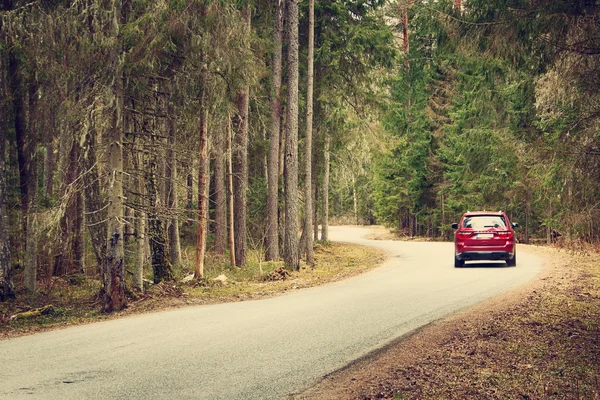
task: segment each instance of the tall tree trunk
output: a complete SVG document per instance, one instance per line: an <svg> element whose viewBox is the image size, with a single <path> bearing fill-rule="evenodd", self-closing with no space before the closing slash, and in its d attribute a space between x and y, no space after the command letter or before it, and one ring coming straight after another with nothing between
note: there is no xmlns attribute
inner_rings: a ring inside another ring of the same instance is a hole
<svg viewBox="0 0 600 400"><path fill-rule="evenodd" d="M304 229L306 244L306 262L310 265L314 265L313 242L313 237L312 186L312 142L313 120L313 106L314 56L314 0L309 0L309 21L308 44L307 91L307 120L305 144L305 219Z"/></svg>
<svg viewBox="0 0 600 400"><path fill-rule="evenodd" d="M175 148L176 142L176 137L175 114L171 101L168 100L168 117L167 121L168 125L168 137L169 141L166 154L167 163L166 164L166 180L165 184L167 195L167 205L171 219L168 231L169 250L171 265L178 266L182 264L180 237L178 215L178 203L176 182L177 178L177 160Z"/></svg>
<svg viewBox="0 0 600 400"><path fill-rule="evenodd" d="M124 103L124 91L123 72L120 60L122 56L121 50L115 49L112 60L114 75L112 87L115 98L113 106L111 126L108 133L109 146L108 153L108 170L109 174L108 203L107 251L106 270L104 274L104 294L102 310L106 312L120 311L127 306L127 300L125 294L124 267L124 257L123 222L124 212L123 189L123 141L124 137L122 112ZM111 9L113 15L112 24L112 34L115 39L119 38L120 34L119 20L121 19L121 2L117 0L112 0Z"/></svg>
<svg viewBox="0 0 600 400"><path fill-rule="evenodd" d="M279 160L281 109L282 62L283 18L282 12L283 4L283 0L277 0L276 5L274 19L274 33L273 37L274 41L273 68L271 102L271 127L269 140L268 167L267 223L266 232L266 260L279 260L279 254L278 220L279 204L278 196L279 186Z"/></svg>
<svg viewBox="0 0 600 400"><path fill-rule="evenodd" d="M322 216L321 239L323 241L328 241L328 227L329 205L329 186L330 164L330 137L326 131L325 133L325 137L323 157L323 179L322 202Z"/></svg>
<svg viewBox="0 0 600 400"><path fill-rule="evenodd" d="M25 244L25 258L24 285L27 290L31 292L36 292L37 270L37 243L34 236L35 231L28 232L28 223L34 221L34 217L30 215L31 211L30 209L33 204L33 193L30 193L33 180L31 176L32 168L31 146L30 137L28 138L25 107L25 96L22 78L22 72L17 59L12 50L9 50L8 59L8 76L13 108L14 126L17 148L17 155L20 183L21 205L21 224L23 236ZM12 9L12 3L8 5Z"/></svg>
<svg viewBox="0 0 600 400"><path fill-rule="evenodd" d="M135 212L135 226L136 248L136 254L132 282L132 287L143 293L144 288L143 284L144 266L146 258L146 214L144 210L145 206L144 197L144 182L142 174L138 172L142 170L141 166L144 165L143 155L141 153L136 159L135 163L137 167L138 173L136 179L136 185L138 201L138 206Z"/></svg>
<svg viewBox="0 0 600 400"><path fill-rule="evenodd" d="M286 0L286 35L288 43L287 52L287 93L286 126L285 169L285 208L284 261L287 268L297 270L299 269L298 242L298 74L298 4L296 0Z"/></svg>
<svg viewBox="0 0 600 400"><path fill-rule="evenodd" d="M238 123L237 127L236 142L235 173L234 179L236 182L234 194L235 208L235 242L236 260L237 266L242 266L246 264L247 200L248 176L248 148L249 86L246 84L241 90L237 97ZM248 2L244 7L242 12L246 27L246 33L249 39L251 28L251 11Z"/></svg>
<svg viewBox="0 0 600 400"><path fill-rule="evenodd" d="M200 95L199 118L200 128L199 143L200 141L199 156L198 183L198 217L197 240L195 269L194 278L199 279L204 277L204 262L208 229L208 205L209 201L208 190L209 175L208 166L208 107L206 103L206 95L203 87ZM206 85L207 73L204 69L202 73L202 80L201 85Z"/></svg>
<svg viewBox="0 0 600 400"><path fill-rule="evenodd" d="M225 181L226 180L224 150L226 140L224 130L219 130L219 137L215 139L214 150L215 202L215 230L214 251L218 254L225 254L225 250L227 246L227 197Z"/></svg>
<svg viewBox="0 0 600 400"><path fill-rule="evenodd" d="M162 220L158 213L161 208L162 200L158 190L157 177L157 173L159 167L154 157L149 161L146 170L146 189L149 202L148 213L148 232L149 236L151 257L154 279L154 283L173 280L173 274L168 255L168 249L166 239L166 231Z"/></svg>
<svg viewBox="0 0 600 400"><path fill-rule="evenodd" d="M228 169L227 173L228 177L228 185L229 211L229 243L230 261L231 267L236 267L235 252L235 244L234 203L233 178L233 171L232 160L233 156L232 139L231 118L228 111L227 118L227 130L226 134L227 142L227 165Z"/></svg>
<svg viewBox="0 0 600 400"><path fill-rule="evenodd" d="M37 114L37 107L38 85L34 77L28 84L29 91L28 96L28 126L24 152L28 177L27 184L28 201L27 212L27 225L28 229L25 244L25 287L30 291L34 293L37 289L38 247L38 222L36 214L37 210L37 191L38 159L36 150L36 146L39 141Z"/></svg>
<svg viewBox="0 0 600 400"><path fill-rule="evenodd" d="M24 239L27 235L27 218L29 206L30 171L29 167L30 161L27 150L27 133L24 97L21 72L18 61L12 51L9 51L8 60L8 76L12 98L14 125L17 147L17 155L19 171L21 202L21 224Z"/></svg>
<svg viewBox="0 0 600 400"><path fill-rule="evenodd" d="M0 60L0 145L0 302L8 299L14 297L14 290L12 278L12 273L11 256L9 244L9 226L8 207L7 184L6 180L7 174L6 146L8 127L8 122L5 80L5 65L3 56Z"/></svg>

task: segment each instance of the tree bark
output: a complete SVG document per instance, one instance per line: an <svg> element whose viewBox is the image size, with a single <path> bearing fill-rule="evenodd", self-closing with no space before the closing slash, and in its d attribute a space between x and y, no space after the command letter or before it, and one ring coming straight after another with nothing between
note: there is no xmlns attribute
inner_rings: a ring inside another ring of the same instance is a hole
<svg viewBox="0 0 600 400"><path fill-rule="evenodd" d="M120 59L122 55L120 50L115 49L112 60L114 75L112 87L115 98L112 113L111 126L108 133L109 146L108 153L108 170L109 174L108 203L107 251L106 270L104 274L104 293L102 311L107 312L119 311L127 306L127 300L125 295L124 268L124 257L123 222L124 212L123 189L123 140L124 136L122 115L124 100L123 74ZM117 0L112 0L111 9L113 16L111 29L114 38L119 38L120 27L118 22L121 18L121 2Z"/></svg>
<svg viewBox="0 0 600 400"><path fill-rule="evenodd" d="M285 208L284 261L287 269L299 270L298 241L298 115L298 5L297 0L286 0L286 37L288 42L287 67L287 93L286 126L285 167Z"/></svg>
<svg viewBox="0 0 600 400"><path fill-rule="evenodd" d="M328 241L328 227L329 205L329 186L330 164L330 139L329 135L325 131L325 137L323 157L323 179L322 202L322 211L321 209L322 216L321 239L323 241Z"/></svg>
<svg viewBox="0 0 600 400"><path fill-rule="evenodd" d="M233 176L232 157L233 159L232 139L231 118L228 111L227 118L227 130L226 134L227 140L227 148L228 184L229 210L229 243L230 261L231 267L236 267L235 252L235 242L234 206Z"/></svg>
<svg viewBox="0 0 600 400"><path fill-rule="evenodd" d="M313 106L314 58L314 0L309 0L309 21L308 46L307 87L307 112L306 117L307 121L305 143L305 222L304 227L306 246L306 261L308 265L314 265L313 240L313 226L312 197L313 193L312 188L312 142L313 120Z"/></svg>
<svg viewBox="0 0 600 400"><path fill-rule="evenodd" d="M168 145L166 153L166 180L165 184L167 197L167 205L171 219L168 230L169 251L171 264L174 266L178 266L182 264L180 237L178 214L178 202L176 186L177 172L177 160L175 148L176 142L176 137L175 114L174 109L170 101L168 101L168 116L167 120L168 126Z"/></svg>
<svg viewBox="0 0 600 400"><path fill-rule="evenodd" d="M237 126L236 143L235 172L234 178L235 182L234 199L236 212L235 215L235 242L236 260L237 266L242 266L246 264L247 200L248 176L248 133L249 93L249 87L246 83L238 94L237 99L238 122ZM249 4L246 4L243 9L243 16L246 26L248 38L251 30L251 12Z"/></svg>
<svg viewBox="0 0 600 400"><path fill-rule="evenodd" d="M214 149L214 153L215 203L215 230L214 251L218 254L225 254L225 250L227 246L227 197L225 181L226 181L224 150L226 140L224 130L219 130L219 137L215 139Z"/></svg>
<svg viewBox="0 0 600 400"><path fill-rule="evenodd" d="M196 258L194 276L196 280L204 277L204 262L208 229L208 205L209 201L208 190L209 175L208 166L208 112L204 90L203 88L200 97L200 115L199 113L200 132L199 143L200 141L199 156L198 183L198 220L197 237ZM206 71L203 71L203 76L201 85L206 85Z"/></svg>
<svg viewBox="0 0 600 400"><path fill-rule="evenodd" d="M28 214L27 218L37 225L37 216L33 213L37 212L37 202L38 164L39 158L37 155L36 147L40 140L39 133L38 110L38 84L36 78L30 78L28 100L28 130L26 144L26 156L28 159L27 167L29 176L28 189L29 197ZM37 228L31 228L26 238L26 244L25 271L34 277L32 282L28 285L31 291L36 291L38 260L38 238L39 234ZM35 72L31 75L35 76Z"/></svg>
<svg viewBox="0 0 600 400"><path fill-rule="evenodd" d="M25 101L22 72L17 59L12 50L8 51L8 80L13 109L14 126L17 148L17 157L19 174L21 217L21 225L25 246L25 274L24 285L27 290L31 292L36 292L37 256L37 246L35 241L33 235L28 236L28 223L33 221L33 217L29 215L33 200L33 193L30 192L32 180L31 175L32 170L31 165L31 144L28 137L26 122ZM9 1L6 5L4 9L12 9L12 2Z"/></svg>
<svg viewBox="0 0 600 400"><path fill-rule="evenodd" d="M146 239L145 235L146 227L146 214L144 211L144 182L142 174L138 172L136 179L136 187L138 194L138 208L135 212L135 226L136 248L136 254L132 282L132 287L142 292L144 291L143 279L144 271L144 266L146 258ZM144 165L143 157L140 153L136 161L138 171L141 171L140 166Z"/></svg>
<svg viewBox="0 0 600 400"><path fill-rule="evenodd" d="M274 19L274 44L272 85L271 102L271 126L269 142L268 165L268 184L267 207L266 248L266 260L279 260L279 224L278 220L279 206L279 156L281 121L281 96L282 74L283 17L282 12L283 0L276 0L276 5Z"/></svg>
<svg viewBox="0 0 600 400"><path fill-rule="evenodd" d="M24 239L27 237L27 218L29 206L30 169L29 168L30 158L27 153L27 149L26 140L27 140L25 106L21 72L18 61L12 51L9 51L8 60L8 76L13 108L14 127L17 146L17 155L20 183L21 205L21 225Z"/></svg>
<svg viewBox="0 0 600 400"><path fill-rule="evenodd" d="M11 254L9 244L9 225L8 206L7 185L6 180L7 174L6 149L6 145L8 126L7 104L6 100L4 60L3 57L0 61L0 72L2 79L0 79L0 302L14 297L14 289L12 275Z"/></svg>
<svg viewBox="0 0 600 400"><path fill-rule="evenodd" d="M149 202L148 213L148 231L153 272L154 283L157 284L163 281L168 281L173 280L173 274L168 255L168 251L165 228L162 220L158 213L161 207L161 197L159 194L156 175L159 167L154 157L148 163L146 170L146 191Z"/></svg>

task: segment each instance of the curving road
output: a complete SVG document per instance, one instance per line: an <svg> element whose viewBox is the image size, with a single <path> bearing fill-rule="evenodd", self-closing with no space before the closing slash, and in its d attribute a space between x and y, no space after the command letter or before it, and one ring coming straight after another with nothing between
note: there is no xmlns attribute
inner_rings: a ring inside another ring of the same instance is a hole
<svg viewBox="0 0 600 400"><path fill-rule="evenodd" d="M370 228L352 227L332 227L330 235L332 239L369 245L385 249L391 256L382 267L348 280L262 300L186 308L131 317L13 339L0 341L0 399L278 399L309 387L325 375L411 331L432 321L506 291L528 281L541 270L541 260L520 249L518 267L508 268L503 264L467 264L467 268L455 269L452 262L452 244L366 240Z"/></svg>

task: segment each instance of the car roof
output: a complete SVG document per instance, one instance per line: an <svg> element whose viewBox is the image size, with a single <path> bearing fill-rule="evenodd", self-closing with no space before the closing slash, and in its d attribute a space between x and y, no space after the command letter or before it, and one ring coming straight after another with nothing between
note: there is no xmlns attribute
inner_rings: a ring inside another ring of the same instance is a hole
<svg viewBox="0 0 600 400"><path fill-rule="evenodd" d="M464 213L463 216L479 216L483 215L496 216L504 216L505 214L504 212L500 211L472 211L474 212L471 211Z"/></svg>

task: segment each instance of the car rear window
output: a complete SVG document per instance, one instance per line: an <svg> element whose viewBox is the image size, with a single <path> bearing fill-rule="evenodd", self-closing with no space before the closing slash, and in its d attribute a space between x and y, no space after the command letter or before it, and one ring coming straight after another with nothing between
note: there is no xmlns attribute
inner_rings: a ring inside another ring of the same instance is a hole
<svg viewBox="0 0 600 400"><path fill-rule="evenodd" d="M490 215L479 215L475 216L468 216L464 218L462 226L465 228L481 229L498 228L502 229L506 228L506 222L504 216Z"/></svg>

